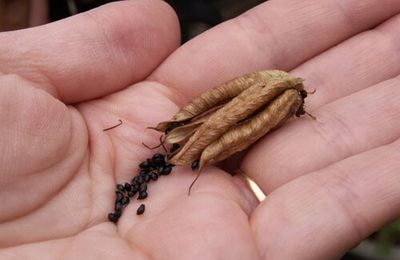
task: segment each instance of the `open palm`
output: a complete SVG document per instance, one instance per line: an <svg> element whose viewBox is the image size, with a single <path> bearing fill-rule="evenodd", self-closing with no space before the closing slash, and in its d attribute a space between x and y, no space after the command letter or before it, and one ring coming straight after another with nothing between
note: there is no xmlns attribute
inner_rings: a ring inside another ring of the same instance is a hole
<svg viewBox="0 0 400 260"><path fill-rule="evenodd" d="M400 88L399 67L400 2L396 0L334 1L316 1L272 0L203 34L179 48L179 30L174 12L162 1L127 1L108 5L63 21L32 29L0 34L0 247L0 259L51 259L63 257L69 259L150 259L318 259L337 258L381 226L400 215ZM316 94L306 100L307 108L317 117L317 121L306 119L293 120L277 131L265 137L229 167L247 173L269 196L260 204L241 179L212 166L206 170L187 197L187 189L195 174L185 167L176 167L171 175L149 185L150 196L146 201L147 208L144 215L136 216L137 200L129 205L116 226L105 219L113 207L115 183L128 181L137 173L138 163L153 154L140 143L155 144L159 135L145 128L169 118L183 104L206 89L241 74L264 69L282 69L304 78L307 90L316 89ZM106 133L102 129L117 123L119 118L124 124Z"/></svg>

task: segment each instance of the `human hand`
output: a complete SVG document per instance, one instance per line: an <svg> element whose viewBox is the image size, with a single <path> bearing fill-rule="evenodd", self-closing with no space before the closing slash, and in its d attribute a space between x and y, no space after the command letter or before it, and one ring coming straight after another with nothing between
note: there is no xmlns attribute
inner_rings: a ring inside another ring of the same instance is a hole
<svg viewBox="0 0 400 260"><path fill-rule="evenodd" d="M400 215L399 136L400 130L399 81L399 53L397 45L400 25L400 4L397 0L376 1L306 1L272 0L233 20L220 25L178 48L178 24L172 11L159 1L137 1L116 3L54 24L0 35L0 121L0 203L0 258L81 259L103 258L208 259L318 259L337 258L379 227ZM277 131L267 135L248 151L239 166L269 195L259 205L239 175L234 177L214 167L205 170L188 197L187 190L196 173L184 167L175 167L172 174L150 185L150 196L146 201L147 209L143 216L135 215L138 202L131 202L116 226L105 219L113 207L115 183L130 180L137 170L138 163L153 153L140 144L158 141L157 134L145 128L168 118L185 102L210 87L244 73L266 69L283 69L306 79L306 89L318 91L306 100L307 107L319 120L300 119L289 122ZM117 123L120 118L125 123L120 127L104 133L103 128Z"/></svg>

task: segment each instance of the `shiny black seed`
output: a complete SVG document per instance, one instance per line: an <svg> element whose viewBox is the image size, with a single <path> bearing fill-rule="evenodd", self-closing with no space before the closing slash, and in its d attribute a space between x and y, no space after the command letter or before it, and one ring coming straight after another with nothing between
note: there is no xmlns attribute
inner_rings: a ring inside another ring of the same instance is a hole
<svg viewBox="0 0 400 260"><path fill-rule="evenodd" d="M171 148L170 151L172 153L179 149L180 147L180 145L176 143L173 143Z"/></svg>
<svg viewBox="0 0 400 260"><path fill-rule="evenodd" d="M150 168L155 166L152 160L153 159L147 159L147 162L149 166L147 167Z"/></svg>
<svg viewBox="0 0 400 260"><path fill-rule="evenodd" d="M158 179L158 175L155 173L151 173L150 176L151 180L157 181L156 180Z"/></svg>
<svg viewBox="0 0 400 260"><path fill-rule="evenodd" d="M116 189L122 192L125 192L125 189L123 185L121 184L117 184L116 188L118 188Z"/></svg>
<svg viewBox="0 0 400 260"><path fill-rule="evenodd" d="M142 169L145 169L149 167L150 166L148 162L149 161L142 161L144 162L140 163L139 167Z"/></svg>
<svg viewBox="0 0 400 260"><path fill-rule="evenodd" d="M183 125L185 123L179 122L172 122L165 131L166 135L168 133L175 128L176 128Z"/></svg>
<svg viewBox="0 0 400 260"><path fill-rule="evenodd" d="M118 218L120 218L122 213L122 211L120 210L116 211L115 210L114 215Z"/></svg>
<svg viewBox="0 0 400 260"><path fill-rule="evenodd" d="M141 170L139 174L140 175L144 175L148 173L148 170Z"/></svg>
<svg viewBox="0 0 400 260"><path fill-rule="evenodd" d="M137 191L133 192L134 191L130 191L129 190L128 195L130 198L134 196L135 195Z"/></svg>
<svg viewBox="0 0 400 260"><path fill-rule="evenodd" d="M124 206L128 204L129 204L130 200L129 197L124 197L121 202L123 206L124 204Z"/></svg>
<svg viewBox="0 0 400 260"><path fill-rule="evenodd" d="M112 223L116 223L118 221L119 217L119 216L114 213L109 213L108 216L109 221L114 222Z"/></svg>
<svg viewBox="0 0 400 260"><path fill-rule="evenodd" d="M165 165L167 166L164 166L161 172L161 175L167 175L171 173L172 169L173 168L169 165Z"/></svg>
<svg viewBox="0 0 400 260"><path fill-rule="evenodd" d="M195 160L195 162L194 160L191 166L191 169L194 170L198 169L199 167L199 160Z"/></svg>
<svg viewBox="0 0 400 260"><path fill-rule="evenodd" d="M123 193L119 192L121 191L116 191L116 200L114 201L119 202L123 199L124 196Z"/></svg>
<svg viewBox="0 0 400 260"><path fill-rule="evenodd" d="M131 184L127 183L125 183L124 187L126 191L129 191L127 192L131 191L132 187L131 188Z"/></svg>
<svg viewBox="0 0 400 260"><path fill-rule="evenodd" d="M150 181L150 176L151 175L147 174L145 175L144 176L144 180L146 183Z"/></svg>
<svg viewBox="0 0 400 260"><path fill-rule="evenodd" d="M139 189L139 184L138 183L134 183L133 185L132 183L132 190L133 192L137 192Z"/></svg>
<svg viewBox="0 0 400 260"><path fill-rule="evenodd" d="M136 183L136 184L140 184L139 185L143 183L144 181L143 177L141 176L137 176Z"/></svg>
<svg viewBox="0 0 400 260"><path fill-rule="evenodd" d="M144 192L139 193L138 200L141 200L147 198L148 194L145 190Z"/></svg>
<svg viewBox="0 0 400 260"><path fill-rule="evenodd" d="M301 96L304 100L306 98L308 93L304 90L301 90L300 93Z"/></svg>
<svg viewBox="0 0 400 260"><path fill-rule="evenodd" d="M137 210L137 215L142 215L144 213L145 209L145 205L143 204L141 204Z"/></svg>
<svg viewBox="0 0 400 260"><path fill-rule="evenodd" d="M152 160L159 159L160 158L164 158L164 157L161 153L157 153L152 156Z"/></svg>
<svg viewBox="0 0 400 260"><path fill-rule="evenodd" d="M144 184L139 188L139 193L142 193L147 191L147 186L148 185Z"/></svg>
<svg viewBox="0 0 400 260"><path fill-rule="evenodd" d="M117 202L115 205L115 211L121 211L121 210L123 206L121 202Z"/></svg>
<svg viewBox="0 0 400 260"><path fill-rule="evenodd" d="M304 109L304 105L301 105L297 111L296 111L295 115L296 117L300 117L300 116L305 114L306 113Z"/></svg>
<svg viewBox="0 0 400 260"><path fill-rule="evenodd" d="M157 166L161 166L165 165L165 162L164 155L160 154L161 153L157 153L153 155L152 159L153 165Z"/></svg>

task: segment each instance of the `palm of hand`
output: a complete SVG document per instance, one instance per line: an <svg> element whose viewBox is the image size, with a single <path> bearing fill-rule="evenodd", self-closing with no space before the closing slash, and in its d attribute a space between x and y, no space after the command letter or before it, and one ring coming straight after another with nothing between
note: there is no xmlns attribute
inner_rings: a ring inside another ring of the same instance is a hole
<svg viewBox="0 0 400 260"><path fill-rule="evenodd" d="M22 257L29 255L53 257L85 258L104 257L187 259L200 258L255 259L260 255L274 258L296 256L300 259L338 256L373 230L397 214L386 205L400 201L389 184L400 181L390 170L395 168L396 154L381 148L376 154L374 149L397 139L395 132L400 126L386 123L400 114L398 109L382 120L386 133L393 132L389 137L378 136L368 144L346 147L354 143L345 138L355 132L364 140L377 133L369 129L362 130L345 121L354 120L354 115L340 119L339 114L352 107L345 97L336 102L330 102L362 89L362 84L376 84L397 74L399 67L384 73L377 72L375 78L361 77L352 84L343 76L342 83L352 89L338 88L329 95L316 96L310 106L316 109L318 118L324 122L335 120L333 126L340 127L347 126L347 131L333 150L320 154L318 148L337 134L309 120L292 121L283 129L254 147L244 159L240 167L260 184L265 191L272 192L268 199L259 205L239 177L233 177L216 168L210 168L199 180L189 198L186 191L194 175L188 168L177 167L170 176L150 185L150 196L145 203L148 207L144 216L136 216L137 201L127 207L117 226L107 221L106 216L113 206L114 182L129 181L136 172L138 163L152 154L140 144L157 141L157 135L145 128L170 117L180 103L221 79L216 72L200 84L195 73L214 72L201 62L186 70L188 81L179 68L190 52L193 59L200 58L192 51L214 36L213 32L180 49L145 81L138 80L151 72L176 45L176 34L167 38L161 29L177 26L171 14L161 3L140 3L114 5L115 10L133 4L135 10L160 13L164 20L148 47L119 34L119 48L129 49L128 43L136 46L135 57L140 63L134 72L126 68L130 60L121 54L107 66L93 65L99 71L85 70L75 79L63 75L48 76L45 84L24 70L15 70L18 76L2 76L1 104L7 108L0 115L6 128L2 128L1 143L6 143L2 163L5 174L0 180L2 204L0 215L0 239L3 249L0 255ZM295 73L308 75L313 83L327 84L309 71L319 71L321 65L335 67L331 57L345 52L339 48L334 55L328 52L295 69ZM371 164L359 162L367 160L384 160L390 163L390 169L378 166L365 176L373 176L374 171L386 171L388 180L369 178L360 181L357 176L350 177L349 172L366 170ZM229 79L246 66L246 60L241 58L242 66L222 71L222 79ZM351 97L363 110L362 101L377 92L367 89L364 95ZM299 149L316 136L303 134L316 131L319 139L309 146L309 152L299 153ZM361 196L365 197L380 210L380 217L370 212ZM117 122L120 117L125 122L122 126L106 133L102 129ZM7 74L21 62L13 60L6 70ZM392 109L396 103L390 99L382 111ZM252 70L269 65L256 60ZM281 61L280 67L293 67L299 59L288 64ZM107 68L111 70L110 79L100 73ZM393 90L392 85L384 82L381 89ZM282 153L294 160L289 167ZM150 18L139 18L139 23L148 24ZM59 99L67 103L81 102L73 106L65 106ZM136 83L118 92L127 82ZM359 116L358 123L363 124L367 118ZM110 94L100 99L93 99L100 94ZM305 176L284 185L283 184L301 175ZM310 249L299 240L313 244ZM219 30L229 32L229 24ZM163 46L156 45L161 38L165 42ZM374 189L369 186L372 182L379 183ZM147 34L134 31L142 38ZM355 159L341 160L359 154ZM357 41L344 44L357 46ZM318 154L322 158L314 159L313 154ZM324 221L334 214L335 219ZM281 146L286 138L288 146ZM66 78L72 82L60 82ZM363 186L373 190L366 192ZM396 60L385 60L394 64ZM383 197L389 201L381 203ZM266 5L259 10L270 8ZM343 204L347 200L351 206Z"/></svg>

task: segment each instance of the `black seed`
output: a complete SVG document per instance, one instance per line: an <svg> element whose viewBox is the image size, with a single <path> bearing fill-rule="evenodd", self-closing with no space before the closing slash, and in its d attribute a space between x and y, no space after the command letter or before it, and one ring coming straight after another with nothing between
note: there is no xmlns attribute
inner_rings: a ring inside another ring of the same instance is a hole
<svg viewBox="0 0 400 260"><path fill-rule="evenodd" d="M172 122L165 131L166 135L168 133L175 128L176 128L183 125L185 123L179 122Z"/></svg>
<svg viewBox="0 0 400 260"><path fill-rule="evenodd" d="M151 175L147 174L145 175L144 176L144 180L146 183L150 181L150 176Z"/></svg>
<svg viewBox="0 0 400 260"><path fill-rule="evenodd" d="M167 166L164 166L161 172L161 175L167 175L171 173L172 169L173 168L169 165L165 165Z"/></svg>
<svg viewBox="0 0 400 260"><path fill-rule="evenodd" d="M159 158L163 158L164 157L161 153L157 153L152 156L152 160L159 159Z"/></svg>
<svg viewBox="0 0 400 260"><path fill-rule="evenodd" d="M150 168L154 166L155 166L152 160L153 159L147 159L147 162L149 166L147 167Z"/></svg>
<svg viewBox="0 0 400 260"><path fill-rule="evenodd" d="M117 184L116 186L117 190L122 191L120 192L125 192L125 189L123 185L121 184Z"/></svg>
<svg viewBox="0 0 400 260"><path fill-rule="evenodd" d="M119 202L123 199L124 196L123 193L119 192L121 191L116 191L116 200L114 201Z"/></svg>
<svg viewBox="0 0 400 260"><path fill-rule="evenodd" d="M303 103L296 112L296 114L295 112L296 117L300 117L300 116L305 114L304 105L304 103Z"/></svg>
<svg viewBox="0 0 400 260"><path fill-rule="evenodd" d="M121 210L123 206L121 202L117 202L115 205L115 211L121 211Z"/></svg>
<svg viewBox="0 0 400 260"><path fill-rule="evenodd" d="M144 184L139 188L139 193L142 193L147 191L147 186L148 185Z"/></svg>
<svg viewBox="0 0 400 260"><path fill-rule="evenodd" d="M139 185L143 183L144 181L143 177L141 176L137 176L136 183L136 184L140 184Z"/></svg>
<svg viewBox="0 0 400 260"><path fill-rule="evenodd" d="M194 170L198 169L199 167L199 160L195 160L195 162L194 160L191 166L191 169Z"/></svg>
<svg viewBox="0 0 400 260"><path fill-rule="evenodd" d="M114 222L112 223L116 223L117 222L119 218L118 215L117 215L113 213L109 213L108 216L109 221Z"/></svg>
<svg viewBox="0 0 400 260"><path fill-rule="evenodd" d="M124 206L128 204L129 204L130 200L129 197L124 197L121 202L123 206L124 204Z"/></svg>
<svg viewBox="0 0 400 260"><path fill-rule="evenodd" d="M144 175L148 173L148 171L146 170L141 170L139 174L140 175Z"/></svg>
<svg viewBox="0 0 400 260"><path fill-rule="evenodd" d="M132 183L132 190L133 192L137 192L139 189L139 184L138 183L134 183L133 185Z"/></svg>
<svg viewBox="0 0 400 260"><path fill-rule="evenodd" d="M144 213L145 209L145 205L143 204L141 204L137 210L137 215L142 215Z"/></svg>
<svg viewBox="0 0 400 260"><path fill-rule="evenodd" d="M149 167L150 166L148 162L146 161L142 161L144 162L140 163L139 167L142 169L145 169Z"/></svg>
<svg viewBox="0 0 400 260"><path fill-rule="evenodd" d="M144 192L139 193L138 200L141 200L147 198L148 194L145 190Z"/></svg>
<svg viewBox="0 0 400 260"><path fill-rule="evenodd" d="M304 100L306 98L308 93L304 90L301 90L300 93L301 96Z"/></svg>
<svg viewBox="0 0 400 260"><path fill-rule="evenodd" d="M155 173L151 173L150 178L155 181L158 179L158 175Z"/></svg>
<svg viewBox="0 0 400 260"><path fill-rule="evenodd" d="M129 191L128 193L128 197L130 197L130 198L134 196L135 195L137 191L133 192L134 191Z"/></svg>
<svg viewBox="0 0 400 260"><path fill-rule="evenodd" d="M124 187L126 191L129 191L127 192L131 191L131 187L132 189L131 184L127 183L125 183Z"/></svg>
<svg viewBox="0 0 400 260"><path fill-rule="evenodd" d="M173 143L171 148L170 151L172 154L174 152L180 148L180 145L177 143Z"/></svg>
<svg viewBox="0 0 400 260"><path fill-rule="evenodd" d="M161 166L165 165L165 162L164 155L160 154L161 153L157 153L153 155L152 160L153 164L156 166Z"/></svg>
<svg viewBox="0 0 400 260"><path fill-rule="evenodd" d="M115 210L114 215L118 218L120 218L122 213L122 211L120 210L116 211Z"/></svg>

